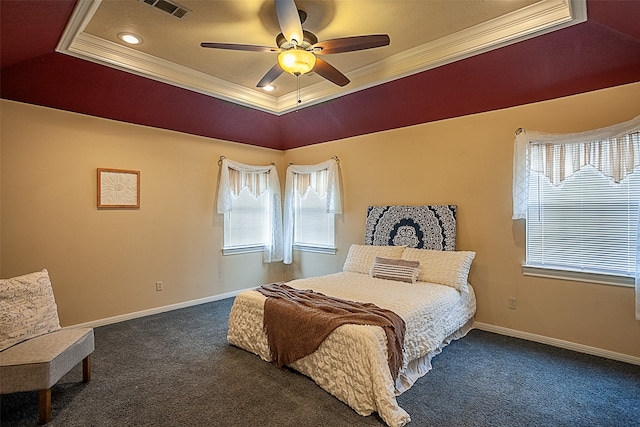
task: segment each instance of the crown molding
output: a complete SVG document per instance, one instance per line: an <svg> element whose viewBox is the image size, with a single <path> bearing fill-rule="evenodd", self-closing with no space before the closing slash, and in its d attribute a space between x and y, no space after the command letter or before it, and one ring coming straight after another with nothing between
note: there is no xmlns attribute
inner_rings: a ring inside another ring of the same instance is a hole
<svg viewBox="0 0 640 427"><path fill-rule="evenodd" d="M349 94L444 65L586 21L586 0L543 0L513 12L406 51L348 73L351 82L345 89L324 81L300 89L300 98L304 100L304 105L298 106L298 93L293 92L277 97L226 81L215 77L88 34L84 30L103 0L79 0L55 51L96 63L252 108L278 115L331 100Z"/></svg>

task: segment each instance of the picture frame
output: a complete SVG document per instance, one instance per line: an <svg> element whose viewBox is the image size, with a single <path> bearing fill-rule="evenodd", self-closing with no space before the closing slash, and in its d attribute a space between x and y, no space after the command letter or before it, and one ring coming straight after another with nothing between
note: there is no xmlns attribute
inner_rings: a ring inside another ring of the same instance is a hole
<svg viewBox="0 0 640 427"><path fill-rule="evenodd" d="M140 171L104 168L97 168L97 209L140 209Z"/></svg>

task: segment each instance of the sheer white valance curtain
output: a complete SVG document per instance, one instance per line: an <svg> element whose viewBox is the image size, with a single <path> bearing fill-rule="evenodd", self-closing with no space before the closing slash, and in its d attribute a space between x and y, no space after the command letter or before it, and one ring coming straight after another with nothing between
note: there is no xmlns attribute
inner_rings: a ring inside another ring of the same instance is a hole
<svg viewBox="0 0 640 427"><path fill-rule="evenodd" d="M513 219L524 219L526 215L529 183L529 170L542 172L554 185L558 185L588 163L615 182L619 182L640 165L640 115L631 120L620 124L585 132L566 134L552 134L519 129L515 138L513 170ZM532 157L540 160L531 165Z"/></svg>
<svg viewBox="0 0 640 427"><path fill-rule="evenodd" d="M529 177L530 171L542 173L554 185L558 185L586 165L590 165L617 184L640 167L640 115L626 122L590 131L567 134L552 134L519 129L515 138L513 169L513 219L526 219L527 203L529 196ZM640 239L637 239L638 245L636 249L636 275L635 279L636 295L636 319L640 320Z"/></svg>
<svg viewBox="0 0 640 427"><path fill-rule="evenodd" d="M269 192L269 212L270 238L264 248L263 259L267 263L282 261L283 257L282 210L281 204L282 200L279 179L275 165L259 166L248 165L223 158L221 162L221 168L217 207L218 213L224 214L232 211L232 198L237 197L242 189L246 188L257 198L265 192Z"/></svg>
<svg viewBox="0 0 640 427"><path fill-rule="evenodd" d="M304 195L310 187L322 197L326 195L327 201L326 213L341 214L342 210L341 192L339 176L338 163L336 158L332 158L328 160L314 165L289 165L286 172L286 176L284 206L284 254L283 258L285 264L291 264L293 251L294 231L295 194Z"/></svg>

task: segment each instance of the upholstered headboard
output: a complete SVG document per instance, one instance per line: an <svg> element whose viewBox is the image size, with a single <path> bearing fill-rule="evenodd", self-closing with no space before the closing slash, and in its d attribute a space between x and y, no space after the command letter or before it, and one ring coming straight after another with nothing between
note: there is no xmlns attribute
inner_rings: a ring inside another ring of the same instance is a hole
<svg viewBox="0 0 640 427"><path fill-rule="evenodd" d="M435 205L431 206L368 206L365 235L365 245L396 246L402 245L413 248L454 251L456 242L456 205Z"/></svg>

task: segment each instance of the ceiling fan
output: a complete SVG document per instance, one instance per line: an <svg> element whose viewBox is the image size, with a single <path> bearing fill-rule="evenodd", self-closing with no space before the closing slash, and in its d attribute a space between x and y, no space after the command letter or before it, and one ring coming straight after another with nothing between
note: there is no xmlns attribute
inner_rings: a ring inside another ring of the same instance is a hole
<svg viewBox="0 0 640 427"><path fill-rule="evenodd" d="M262 88L268 86L285 71L298 76L312 71L324 78L339 86L346 86L350 81L345 75L327 62L315 55L323 55L369 49L389 45L390 39L387 34L368 35L339 38L318 42L318 38L312 33L303 29L302 25L306 19L307 15L303 10L298 10L294 0L274 0L279 25L281 33L276 36L276 47L240 44L207 42L202 42L200 47L207 48L262 52L281 52L278 57L278 61L262 78L256 86Z"/></svg>

